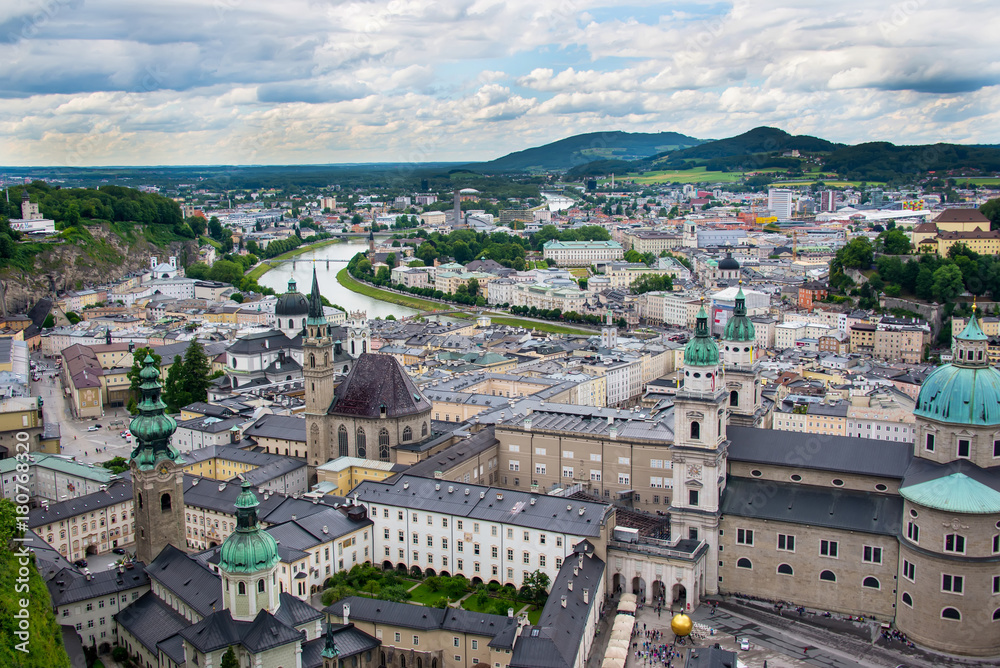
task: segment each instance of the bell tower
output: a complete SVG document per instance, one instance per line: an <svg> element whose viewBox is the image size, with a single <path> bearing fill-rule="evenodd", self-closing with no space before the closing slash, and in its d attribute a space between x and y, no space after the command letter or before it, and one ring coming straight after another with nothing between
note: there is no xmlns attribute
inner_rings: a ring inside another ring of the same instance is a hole
<svg viewBox="0 0 1000 668"><path fill-rule="evenodd" d="M168 543L181 550L186 547L184 516L183 479L183 460L170 442L172 434L176 431L176 421L165 414L166 405L161 398L161 386L159 382L159 369L151 356L147 355L143 362L140 389L142 396L138 406L139 415L130 422L130 430L137 441L130 457L130 466L133 482L133 515L135 522L136 553L138 560L148 565Z"/></svg>
<svg viewBox="0 0 1000 668"><path fill-rule="evenodd" d="M329 458L330 447L323 439L323 419L333 399L334 359L334 350L330 327L325 317L318 284L317 273L314 265L312 286L309 297L309 308L303 345L303 371L306 399L307 440L308 464L313 467L325 463Z"/></svg>
<svg viewBox="0 0 1000 668"><path fill-rule="evenodd" d="M717 591L718 577L717 557L721 494L724 488L728 442L726 433L727 421L725 381L720 374L719 348L709 333L708 317L703 306L698 312L695 337L686 345L684 352L683 386L676 396L674 404L674 441L672 449L674 495L671 503L672 533L674 537L707 542L710 549L706 564L705 593L712 594Z"/></svg>
<svg viewBox="0 0 1000 668"><path fill-rule="evenodd" d="M273 537L261 529L257 510L259 502L251 490L249 481L243 479L241 492L235 502L237 521L236 530L224 541L220 549L219 567L222 581L224 607L229 610L234 620L252 622L260 610L266 610L273 613L277 612L280 604L279 587L276 578L279 559L277 544Z"/></svg>
<svg viewBox="0 0 1000 668"><path fill-rule="evenodd" d="M727 322L721 342L723 365L725 372L725 386L727 403L730 413L730 421L737 426L760 426L763 418L759 372L759 361L757 357L755 329L752 321L747 317L746 298L740 285L735 300L733 315Z"/></svg>
<svg viewBox="0 0 1000 668"><path fill-rule="evenodd" d="M361 354L370 352L371 336L371 332L366 315L366 311L353 311L349 313L350 321L348 327L348 352L352 358L357 359Z"/></svg>

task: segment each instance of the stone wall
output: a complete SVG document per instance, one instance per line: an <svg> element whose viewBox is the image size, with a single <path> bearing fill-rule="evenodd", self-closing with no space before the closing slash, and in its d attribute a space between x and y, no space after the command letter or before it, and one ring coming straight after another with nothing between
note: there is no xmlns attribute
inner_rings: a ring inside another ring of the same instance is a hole
<svg viewBox="0 0 1000 668"><path fill-rule="evenodd" d="M939 333L943 324L942 317L943 313L943 305L914 301L902 298L895 298L884 296L881 301L886 309L899 308L917 313L930 324L934 337Z"/></svg>

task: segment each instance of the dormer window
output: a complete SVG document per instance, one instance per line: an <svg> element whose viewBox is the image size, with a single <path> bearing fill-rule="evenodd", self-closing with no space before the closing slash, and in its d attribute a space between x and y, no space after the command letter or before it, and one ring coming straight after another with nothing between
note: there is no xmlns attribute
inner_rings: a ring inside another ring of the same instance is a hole
<svg viewBox="0 0 1000 668"><path fill-rule="evenodd" d="M385 418L387 414L387 409L385 405L384 404L380 406L380 416L381 418Z"/></svg>

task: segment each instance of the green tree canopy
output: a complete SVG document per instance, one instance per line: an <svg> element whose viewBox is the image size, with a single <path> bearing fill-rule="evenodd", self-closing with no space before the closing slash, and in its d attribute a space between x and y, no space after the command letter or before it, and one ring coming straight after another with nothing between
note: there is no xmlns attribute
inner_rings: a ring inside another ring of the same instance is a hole
<svg viewBox="0 0 1000 668"><path fill-rule="evenodd" d="M868 269L873 261L874 254L871 242L866 237L855 237L837 252L837 257L841 262L843 267L857 269Z"/></svg>
<svg viewBox="0 0 1000 668"><path fill-rule="evenodd" d="M961 269L956 265L945 265L938 268L933 274L933 281L932 292L935 300L942 304L951 301L964 291L964 286Z"/></svg>

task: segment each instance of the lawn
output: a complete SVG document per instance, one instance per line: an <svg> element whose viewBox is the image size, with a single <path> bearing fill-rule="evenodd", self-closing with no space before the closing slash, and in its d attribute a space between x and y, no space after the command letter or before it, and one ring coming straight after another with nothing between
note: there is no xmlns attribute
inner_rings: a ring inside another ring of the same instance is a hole
<svg viewBox="0 0 1000 668"><path fill-rule="evenodd" d="M434 302L407 295L402 295L394 292L386 291L353 279L345 267L337 273L337 281L346 288L354 292L366 295L379 300L404 306L422 311L449 310L449 305Z"/></svg>
<svg viewBox="0 0 1000 668"><path fill-rule="evenodd" d="M705 167L696 167L689 170L663 171L652 171L637 175L626 175L629 179L642 184L670 183L674 182L683 183L693 183L740 182L744 177L744 173L737 171L726 172L718 171L706 171ZM779 169L763 169L754 171L758 173L785 171Z"/></svg>
<svg viewBox="0 0 1000 668"><path fill-rule="evenodd" d="M504 316L498 316L490 314L489 316L493 323L528 329L557 334L584 335L592 335L596 333L591 330L580 329L570 326L540 321L525 320L514 317Z"/></svg>
<svg viewBox="0 0 1000 668"><path fill-rule="evenodd" d="M435 607L441 601L447 597L447 593L443 591L433 591L425 584L421 584L409 592L411 596L411 602L418 603L428 607Z"/></svg>
<svg viewBox="0 0 1000 668"><path fill-rule="evenodd" d="M467 610L477 612L484 612L490 614L501 614L494 609L494 604L501 601L514 608L515 614L523 608L526 603L519 601L510 602L503 599L489 597L487 601L482 605L478 603L478 598L475 593L462 601L462 607ZM542 607L531 605L528 611L528 618L530 623L535 624L538 622L542 611ZM502 614L506 615L506 608Z"/></svg>
<svg viewBox="0 0 1000 668"><path fill-rule="evenodd" d="M573 267L569 268L569 272L574 276L581 278L587 278L589 275L589 269L586 267Z"/></svg>
<svg viewBox="0 0 1000 668"><path fill-rule="evenodd" d="M833 181L822 179L814 179L812 180L776 181L771 185L780 186L807 186L820 181L826 186L835 187L859 187L862 181ZM885 184L882 182L864 182L866 186L880 186Z"/></svg>

